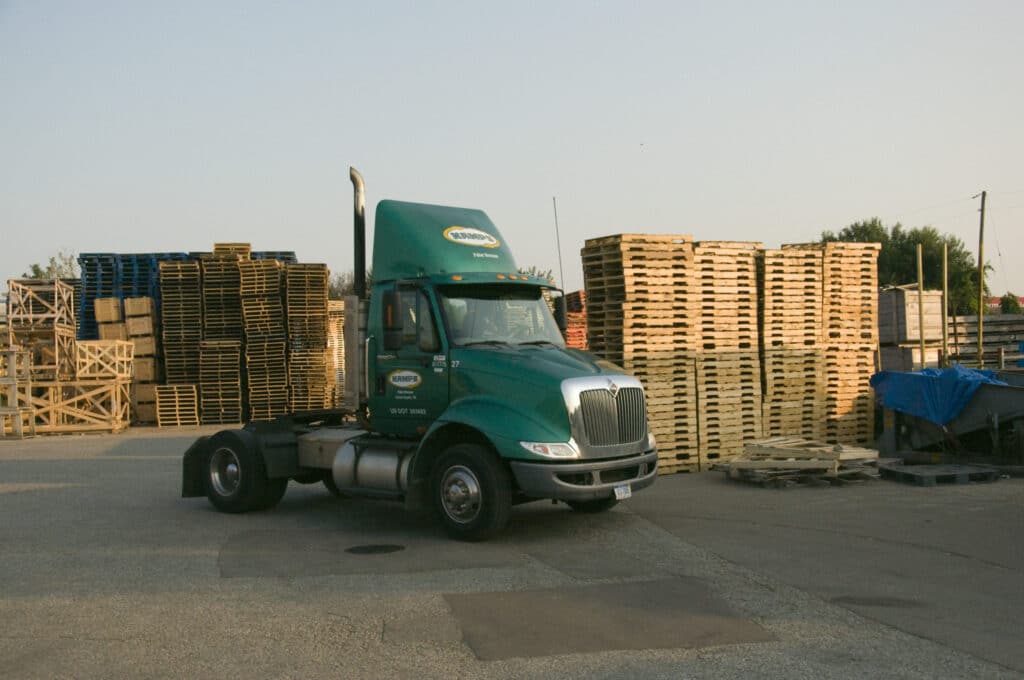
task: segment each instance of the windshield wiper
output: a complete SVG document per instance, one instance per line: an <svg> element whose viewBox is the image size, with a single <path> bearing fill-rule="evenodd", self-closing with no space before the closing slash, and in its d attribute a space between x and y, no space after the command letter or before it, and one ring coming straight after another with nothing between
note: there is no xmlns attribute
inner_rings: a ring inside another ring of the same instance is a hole
<svg viewBox="0 0 1024 680"><path fill-rule="evenodd" d="M498 346L509 346L509 343L507 341L499 340L482 340L478 341L475 341L464 343L460 346L464 347L468 347L477 345Z"/></svg>
<svg viewBox="0 0 1024 680"><path fill-rule="evenodd" d="M526 341L517 343L517 345L523 346L524 345L549 345L557 347L560 346L551 341L547 340L536 340L534 341Z"/></svg>

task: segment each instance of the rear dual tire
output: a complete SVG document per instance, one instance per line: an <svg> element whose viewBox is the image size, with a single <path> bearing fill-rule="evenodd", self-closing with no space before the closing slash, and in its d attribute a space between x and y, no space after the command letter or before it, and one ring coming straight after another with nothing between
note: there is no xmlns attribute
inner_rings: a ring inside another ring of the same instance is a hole
<svg viewBox="0 0 1024 680"><path fill-rule="evenodd" d="M238 513L268 509L276 505L284 495L288 482L288 478L268 479L262 458L256 449L254 438L250 433L243 430L219 432L210 439L203 462L204 482L207 498L219 511L227 513Z"/></svg>

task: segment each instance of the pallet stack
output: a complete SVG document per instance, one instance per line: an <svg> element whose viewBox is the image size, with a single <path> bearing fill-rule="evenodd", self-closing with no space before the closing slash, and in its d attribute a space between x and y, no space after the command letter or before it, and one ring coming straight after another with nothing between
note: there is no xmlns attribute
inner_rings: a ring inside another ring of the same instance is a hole
<svg viewBox="0 0 1024 680"><path fill-rule="evenodd" d="M697 403L700 465L702 470L742 454L744 444L762 436L761 418L762 401L758 314L758 266L762 244L753 242L704 241L694 246L694 268L697 280L698 355L696 361Z"/></svg>
<svg viewBox="0 0 1024 680"><path fill-rule="evenodd" d="M590 350L619 365L642 381L646 391L649 426L658 442L659 471L663 473L695 471L699 469L696 370L697 331L693 241L690 236L670 235L621 234L587 241L581 252L587 296L587 330Z"/></svg>
<svg viewBox="0 0 1024 680"><path fill-rule="evenodd" d="M77 337L83 339L99 338L98 322L94 313L94 301L98 298L106 298L121 297L121 270L120 259L116 254L106 253L84 253L79 255L78 260L81 271L82 290L78 305L78 318Z"/></svg>
<svg viewBox="0 0 1024 680"><path fill-rule="evenodd" d="M242 421L241 343L236 340L205 340L200 343L200 378L199 382L200 422L204 424L215 424L238 423Z"/></svg>
<svg viewBox="0 0 1024 680"><path fill-rule="evenodd" d="M582 350L588 350L587 335L587 323L586 292L581 290L566 295L566 331L565 335L566 345L571 348Z"/></svg>
<svg viewBox="0 0 1024 680"><path fill-rule="evenodd" d="M28 352L23 351L0 345L0 440L9 436L18 439L36 435L34 411L29 395L31 394L31 366Z"/></svg>
<svg viewBox="0 0 1024 680"><path fill-rule="evenodd" d="M342 300L328 300L328 332L327 343L329 359L329 365L333 379L330 404L332 408L339 408L343 406L345 390L345 347L344 336L345 306Z"/></svg>
<svg viewBox="0 0 1024 680"><path fill-rule="evenodd" d="M761 355L764 380L762 428L766 437L792 436L821 441L825 439L825 383L822 379L824 368L822 340L823 286L822 272L823 254L820 248L784 247L763 252L763 263L761 315L762 329Z"/></svg>
<svg viewBox="0 0 1024 680"><path fill-rule="evenodd" d="M281 266L276 260L240 260L239 264L240 272L240 291L245 339L245 361L247 377L247 395L250 420L269 420L288 411L288 377L286 359L287 336L284 321Z"/></svg>
<svg viewBox="0 0 1024 680"><path fill-rule="evenodd" d="M826 406L826 441L853 444L870 444L874 439L874 393L868 381L875 371L875 355L878 342L878 289L877 262L880 246L876 243L825 243L823 254L823 332L825 347Z"/></svg>
<svg viewBox="0 0 1024 680"><path fill-rule="evenodd" d="M200 268L198 262L161 262L160 267L160 280L162 308L162 332L164 363L163 368L167 384L198 384L199 344L202 338L202 301Z"/></svg>
<svg viewBox="0 0 1024 680"><path fill-rule="evenodd" d="M241 247L234 251L224 250L225 245L239 246L243 244L215 244L213 256L201 259L203 311L202 327L204 340L224 340L242 342L244 335L240 290L241 282L239 266ZM248 249L244 255L248 258Z"/></svg>
<svg viewBox="0 0 1024 680"><path fill-rule="evenodd" d="M132 381L132 414L133 422L142 423L156 423L155 386L162 377L160 371L160 348L157 339L159 335L155 314L156 306L153 298L146 296L124 298L124 306L126 335L134 347L134 371Z"/></svg>
<svg viewBox="0 0 1024 680"><path fill-rule="evenodd" d="M288 328L289 411L297 412L329 408L335 381L328 354L328 331L329 317L327 297L328 293L329 273L326 265L322 264L285 264L286 309Z"/></svg>

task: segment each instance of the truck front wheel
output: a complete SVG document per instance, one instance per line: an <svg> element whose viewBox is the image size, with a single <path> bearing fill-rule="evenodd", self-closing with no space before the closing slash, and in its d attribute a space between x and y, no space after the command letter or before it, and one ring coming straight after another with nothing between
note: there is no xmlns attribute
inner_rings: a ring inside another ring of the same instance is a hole
<svg viewBox="0 0 1024 680"><path fill-rule="evenodd" d="M262 459L257 451L251 434L245 431L223 431L210 438L204 462L204 479L207 498L218 510L228 513L238 513L269 508L276 504L284 494L288 479L268 479Z"/></svg>
<svg viewBox="0 0 1024 680"><path fill-rule="evenodd" d="M509 473L494 453L478 444L466 443L455 445L446 450L433 464L431 478L431 489L436 512L449 535L460 540L477 541L491 537L501 531L507 523L511 512L511 482Z"/></svg>

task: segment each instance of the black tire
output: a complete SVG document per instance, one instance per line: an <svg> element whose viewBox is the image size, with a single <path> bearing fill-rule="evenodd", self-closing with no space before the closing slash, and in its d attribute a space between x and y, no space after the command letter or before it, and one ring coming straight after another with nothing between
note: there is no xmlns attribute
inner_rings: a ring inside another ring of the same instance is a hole
<svg viewBox="0 0 1024 680"><path fill-rule="evenodd" d="M492 451L477 444L465 443L455 445L443 452L433 464L430 481L430 491L437 516L449 535L459 540L479 541L493 536L505 528L510 516L512 494L510 474L504 465Z"/></svg>
<svg viewBox="0 0 1024 680"><path fill-rule="evenodd" d="M333 496L337 498L348 498L349 496L338 488L334 479L332 472L328 470L322 480L325 487L331 494Z"/></svg>
<svg viewBox="0 0 1024 680"><path fill-rule="evenodd" d="M202 470L207 498L219 511L229 513L240 513L269 507L279 500L284 491L283 486L275 498L279 481L288 482L284 480L268 480L262 459L257 451L252 434L243 430L220 431L210 439L203 460Z"/></svg>
<svg viewBox="0 0 1024 680"><path fill-rule="evenodd" d="M253 510L267 510L276 506L284 496L289 482L288 478L277 478L273 479L268 479L262 498L254 505Z"/></svg>
<svg viewBox="0 0 1024 680"><path fill-rule="evenodd" d="M617 504L618 500L613 496L604 498L582 501L566 501L569 506L576 512L586 513L590 514L604 512L609 510Z"/></svg>

